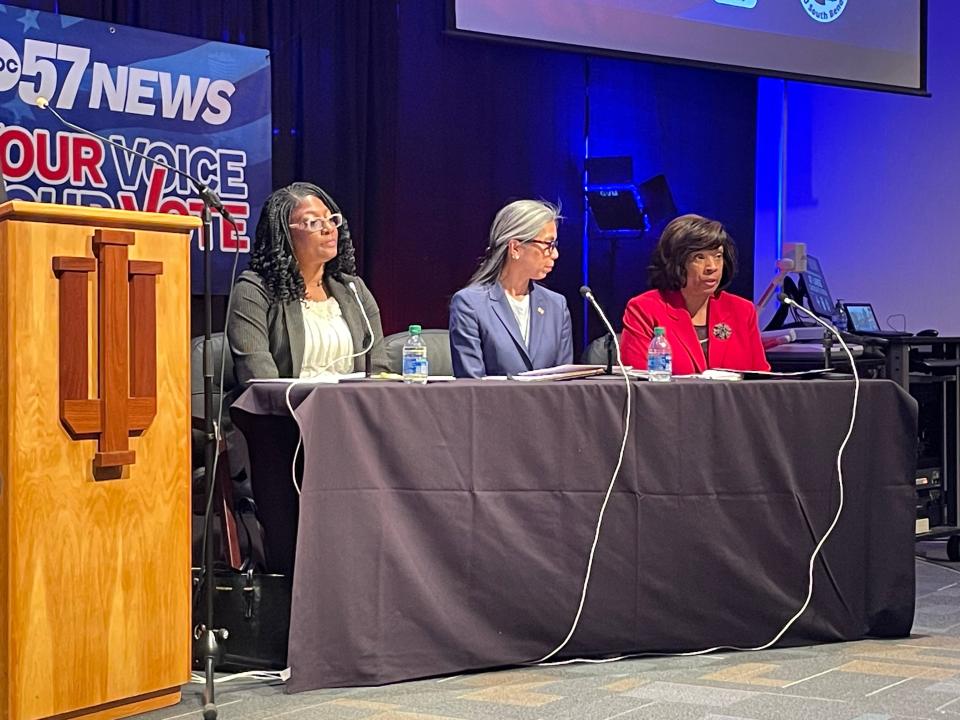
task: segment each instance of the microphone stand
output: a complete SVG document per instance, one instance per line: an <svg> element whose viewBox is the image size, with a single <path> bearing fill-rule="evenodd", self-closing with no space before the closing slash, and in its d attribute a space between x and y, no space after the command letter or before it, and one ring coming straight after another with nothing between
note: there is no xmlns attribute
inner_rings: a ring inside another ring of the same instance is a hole
<svg viewBox="0 0 960 720"><path fill-rule="evenodd" d="M202 212L203 282L203 355L204 432L205 514L203 537L204 555L202 559L201 580L203 584L205 604L204 623L194 628L194 637L201 642L204 652L205 682L203 716L206 720L216 720L218 713L215 700L214 673L222 652L220 642L226 640L229 634L227 629L214 629L214 600L216 584L212 581L214 570L214 556L211 531L216 459L219 449L218 430L214 421L213 398L214 366L212 347L212 210L216 209L221 216L236 227L235 221L215 192L197 178L160 160L141 153L66 120L51 106L46 98L38 97L35 104L42 110L48 110L65 126L104 142L125 152L139 157L188 179L194 187L197 197L205 204Z"/></svg>
<svg viewBox="0 0 960 720"><path fill-rule="evenodd" d="M216 629L214 625L214 601L216 585L213 581L214 569L214 552L211 534L212 516L211 508L215 484L214 469L219 448L219 429L214 427L213 396L214 368L212 345L212 220L211 203L207 194L200 189L201 184L197 184L198 193L205 204L202 213L203 235L203 290L204 342L203 347L204 439L205 507L203 536L204 556L202 560L201 580L204 593L204 623L195 630L201 641L204 653L204 674L205 680L203 717L207 720L216 720L218 713L215 701L215 667L221 656L222 650L220 642L228 638L227 629Z"/></svg>
<svg viewBox="0 0 960 720"><path fill-rule="evenodd" d="M824 350L824 369L827 370L831 369L832 349L833 337L830 331L826 329L824 329L822 342Z"/></svg>

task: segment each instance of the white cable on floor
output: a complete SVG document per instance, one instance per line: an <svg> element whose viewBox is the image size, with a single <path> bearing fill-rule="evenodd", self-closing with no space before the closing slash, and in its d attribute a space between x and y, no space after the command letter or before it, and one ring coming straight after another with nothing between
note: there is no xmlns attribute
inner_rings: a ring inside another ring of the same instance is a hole
<svg viewBox="0 0 960 720"><path fill-rule="evenodd" d="M793 305L812 317L819 324L836 336L850 363L854 379L854 388L851 418L847 431L838 451L836 463L838 478L839 500L837 510L832 521L812 552L808 565L808 583L806 597L800 608L768 642L752 647L720 646L694 651L674 653L657 653L653 652L629 654L608 658L595 659L591 658L577 658L547 663L547 659L558 651L555 650L536 663L551 666L578 663L607 663L629 658L642 657L681 657L702 655L721 650L744 651L756 651L768 649L776 643L805 612L811 600L814 586L814 564L823 546L833 531L841 515L844 503L844 490L842 472L842 456L854 429L859 399L860 379L852 353L840 334L832 327L804 307L785 299L786 304Z"/></svg>
<svg viewBox="0 0 960 720"><path fill-rule="evenodd" d="M282 671L252 670L254 671L246 671L215 678L214 683L219 684L234 681L240 679L251 679L267 681L276 681L285 682L285 678ZM191 683L198 684L204 684L206 679L204 675L195 672L191 674Z"/></svg>
<svg viewBox="0 0 960 720"><path fill-rule="evenodd" d="M631 380L622 361L619 341L616 334L597 303L590 298L592 302L606 325L615 343L616 355L616 360L625 382L626 392L626 408L624 414L624 423L623 436L617 462L603 500L595 527L594 535L590 549L578 607L569 631L566 636L560 644L540 659L527 664L543 664L564 648L572 637L579 623L587 594L592 571L592 567L606 508L621 468L629 431L632 406L632 391Z"/></svg>

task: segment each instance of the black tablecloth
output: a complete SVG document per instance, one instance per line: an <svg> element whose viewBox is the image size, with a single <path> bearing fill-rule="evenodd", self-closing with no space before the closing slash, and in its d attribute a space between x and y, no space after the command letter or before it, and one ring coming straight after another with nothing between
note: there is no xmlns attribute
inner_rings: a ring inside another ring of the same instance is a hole
<svg viewBox="0 0 960 720"><path fill-rule="evenodd" d="M594 526L621 442L624 382L610 379L547 384L467 381L423 386L366 383L294 388L291 396L304 432L305 457L289 648L290 690L380 683L536 660L565 638L577 608ZM632 425L620 476L606 513L580 626L560 657L644 651L684 651L719 645L754 646L768 641L799 608L806 593L808 557L838 508L836 455L849 422L854 384L844 381L702 382L635 383ZM914 465L917 409L912 399L890 381L864 381L855 431L844 453L844 511L816 566L813 603L780 643L798 644L909 634L914 608ZM283 506L284 491L292 498L289 459L297 434L278 385L249 388L233 408L234 419L249 438L257 498L265 518L268 543L297 525L294 505Z"/></svg>

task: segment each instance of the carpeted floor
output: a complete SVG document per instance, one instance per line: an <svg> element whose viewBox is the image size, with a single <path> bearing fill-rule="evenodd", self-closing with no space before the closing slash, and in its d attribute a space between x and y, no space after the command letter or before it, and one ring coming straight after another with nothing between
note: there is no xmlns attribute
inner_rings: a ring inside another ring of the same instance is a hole
<svg viewBox="0 0 960 720"><path fill-rule="evenodd" d="M493 718L507 720L612 720L617 717L632 720L899 720L960 718L960 563L947 563L943 543L925 542L917 545L917 609L911 638L891 641L866 641L750 653L727 653L695 658L634 659L605 664L503 670L369 688L340 689L285 695L281 684L243 678L218 684L216 700L223 720L265 720L269 718L355 720L471 720ZM202 686L186 687L180 706L140 716L152 720L200 716Z"/></svg>

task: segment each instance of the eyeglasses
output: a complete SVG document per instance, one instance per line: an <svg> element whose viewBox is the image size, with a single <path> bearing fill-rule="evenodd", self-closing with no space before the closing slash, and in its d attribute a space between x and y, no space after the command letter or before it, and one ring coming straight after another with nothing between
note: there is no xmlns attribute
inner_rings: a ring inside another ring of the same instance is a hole
<svg viewBox="0 0 960 720"><path fill-rule="evenodd" d="M337 228L341 227L343 220L342 214L336 213L326 218L311 218L303 220L296 224L290 224L289 228L300 228L312 233L325 229Z"/></svg>
<svg viewBox="0 0 960 720"><path fill-rule="evenodd" d="M532 239L525 241L524 245L530 243L539 245L544 255L550 255L554 250L558 250L558 240L548 241Z"/></svg>

